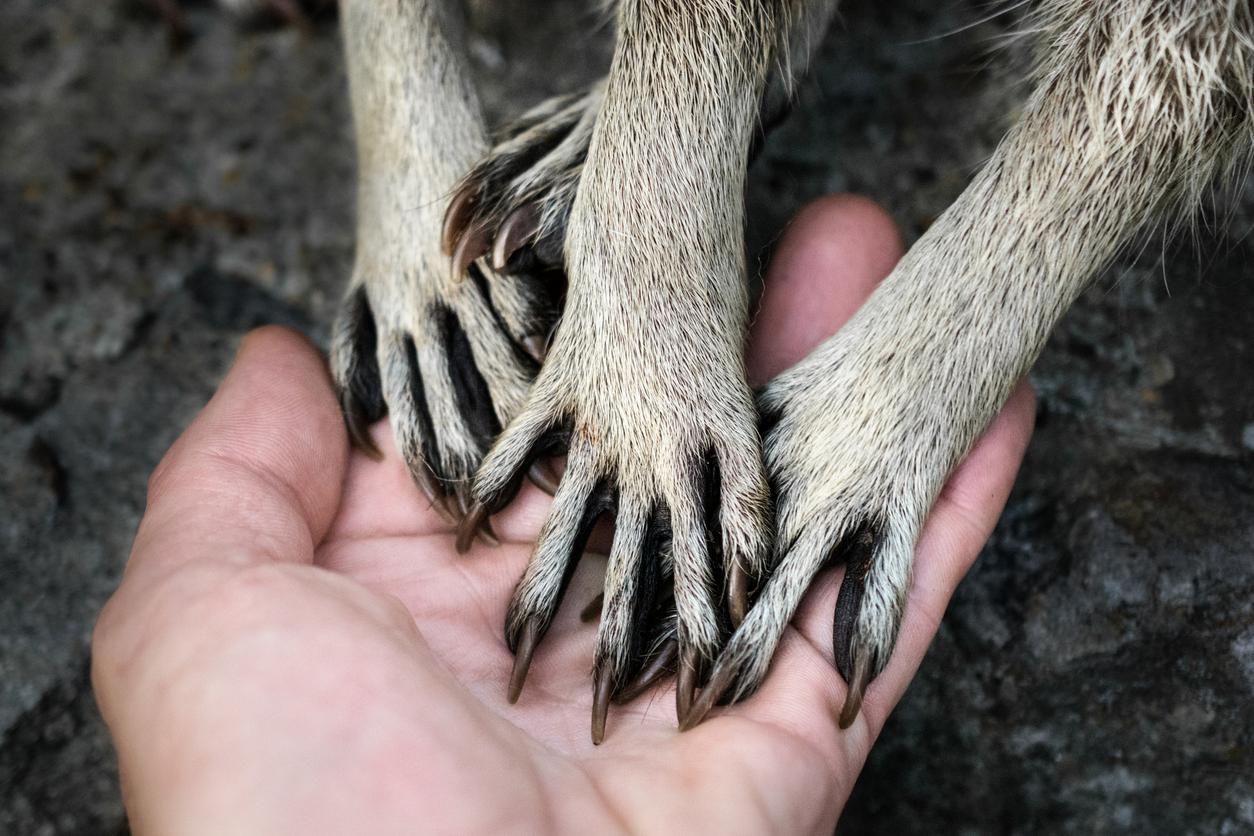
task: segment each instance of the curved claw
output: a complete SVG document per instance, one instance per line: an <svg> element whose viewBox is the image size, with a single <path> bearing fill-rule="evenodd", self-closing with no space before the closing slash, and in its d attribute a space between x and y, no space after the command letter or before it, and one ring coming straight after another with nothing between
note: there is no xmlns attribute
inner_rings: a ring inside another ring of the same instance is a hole
<svg viewBox="0 0 1254 836"><path fill-rule="evenodd" d="M613 701L618 704L627 704L651 688L667 674L673 670L678 652L678 642L671 637L650 660L631 683L621 690L614 696Z"/></svg>
<svg viewBox="0 0 1254 836"><path fill-rule="evenodd" d="M468 508L464 508L461 520L458 525L455 546L458 554L465 554L469 549L477 535L488 534L495 542L491 545L498 545L499 541L490 527L488 509L483 504L476 501Z"/></svg>
<svg viewBox="0 0 1254 836"><path fill-rule="evenodd" d="M719 664L715 669L708 682L685 716L680 720L679 731L687 731L701 723L712 708L723 696L732 683L736 672L735 666L727 664Z"/></svg>
<svg viewBox="0 0 1254 836"><path fill-rule="evenodd" d="M524 625L520 634L515 652L515 657L508 688L507 698L510 704L516 703L524 685L539 637L539 625L535 619L530 619Z"/></svg>
<svg viewBox="0 0 1254 836"><path fill-rule="evenodd" d="M460 282L464 280L471 265L477 260L489 252L491 244L491 236L489 231L482 227L474 227L466 232L459 240L452 255L451 279L455 282Z"/></svg>
<svg viewBox="0 0 1254 836"><path fill-rule="evenodd" d="M551 465L545 461L536 461L529 469L527 474L530 481L547 494L551 496L555 495L559 484L559 480Z"/></svg>
<svg viewBox="0 0 1254 836"><path fill-rule="evenodd" d="M452 256L457 245L474 214L479 198L478 188L471 183L466 183L455 193L446 210L441 231L441 245L443 253L448 256Z"/></svg>
<svg viewBox="0 0 1254 836"><path fill-rule="evenodd" d="M458 512L458 526L456 546L459 554L465 553L476 538L493 547L500 545L500 541L492 527L487 513L478 514L480 504L470 497L468 488L463 485L454 491ZM467 522L473 511L475 517L474 521Z"/></svg>
<svg viewBox="0 0 1254 836"><path fill-rule="evenodd" d="M870 671L870 664L866 654L861 654L856 658L851 679L848 684L848 692L838 720L839 726L842 730L849 728L855 720L861 709L866 688L871 678Z"/></svg>
<svg viewBox="0 0 1254 836"><path fill-rule="evenodd" d="M609 700L612 687L612 671L607 665L601 671L597 679L595 687L591 723L591 738L594 745L599 745L604 739Z"/></svg>
<svg viewBox="0 0 1254 836"><path fill-rule="evenodd" d="M458 522L457 540L456 545L459 554L465 554L476 539L491 547L499 546L501 541L492 527L489 516L486 515L464 526ZM464 522L470 512L464 504L461 507L461 518Z"/></svg>
<svg viewBox="0 0 1254 836"><path fill-rule="evenodd" d="M492 254L492 265L495 271L503 271L514 254L534 238L539 229L539 214L534 205L529 204L513 211L505 220L496 234Z"/></svg>
<svg viewBox="0 0 1254 836"><path fill-rule="evenodd" d="M697 654L694 649L688 648L683 651L678 669L676 699L676 710L678 722L682 724L690 713L697 694L697 681L698 677Z"/></svg>
<svg viewBox="0 0 1254 836"><path fill-rule="evenodd" d="M840 728L847 728L859 713L866 687L877 671L872 670L872 657L864 648L858 653L854 639L876 545L880 538L876 525L863 525L851 538L852 553L847 560L845 575L839 591L833 617L833 646L836 668L848 685L848 693L839 717Z"/></svg>

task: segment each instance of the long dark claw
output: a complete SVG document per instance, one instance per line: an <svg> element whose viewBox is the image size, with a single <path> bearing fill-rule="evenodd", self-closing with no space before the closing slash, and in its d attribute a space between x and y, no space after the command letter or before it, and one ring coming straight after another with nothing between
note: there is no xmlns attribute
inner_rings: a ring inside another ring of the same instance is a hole
<svg viewBox="0 0 1254 836"><path fill-rule="evenodd" d="M444 255L452 256L463 233L472 218L479 199L478 189L472 184L466 184L455 194L446 210L441 233L441 244Z"/></svg>
<svg viewBox="0 0 1254 836"><path fill-rule="evenodd" d="M457 244L452 256L452 269L451 276L454 282L461 282L466 278L470 265L478 259L488 253L491 243L490 231L483 227L473 227L464 234Z"/></svg>
<svg viewBox="0 0 1254 836"><path fill-rule="evenodd" d="M492 527L488 516L484 516L478 523L471 536L472 540L476 537L487 545L495 547L500 545L500 541ZM458 519L465 519L479 504L470 496L468 487L461 487L455 493L459 512Z"/></svg>
<svg viewBox="0 0 1254 836"><path fill-rule="evenodd" d="M361 404L352 396L351 392L345 390L340 392L339 398L348 434L353 445L375 461L381 461L384 457L369 433L370 418Z"/></svg>
<svg viewBox="0 0 1254 836"><path fill-rule="evenodd" d="M513 211L505 220L497 233L492 252L492 265L495 270L500 271L504 270L512 255L532 240L539 228L539 215L534 205L529 204Z"/></svg>
<svg viewBox="0 0 1254 836"><path fill-rule="evenodd" d="M855 652L854 636L876 547L880 540L879 527L869 522L854 533L850 543L851 553L847 560L845 575L838 594L833 621L833 646L836 668L848 685L848 693L839 717L839 725L843 730L851 725L860 711L866 687L877 671L873 669L874 658L863 648L860 652Z"/></svg>
<svg viewBox="0 0 1254 836"><path fill-rule="evenodd" d="M681 718L679 727L681 731L687 731L702 722L712 708L717 704L731 684L736 672L736 666L728 664L719 664L715 669L709 680L685 717Z"/></svg>
<svg viewBox="0 0 1254 836"><path fill-rule="evenodd" d="M649 661L632 682L614 696L614 702L618 704L625 704L635 699L653 686L666 675L673 672L678 651L678 642L672 638L667 641Z"/></svg>
<svg viewBox="0 0 1254 836"><path fill-rule="evenodd" d="M468 551L476 536L484 531L488 523L489 512L483 504L476 501L465 511L458 526L455 545L458 553L463 554ZM486 531L491 532L490 526Z"/></svg>
<svg viewBox="0 0 1254 836"><path fill-rule="evenodd" d="M743 621L747 611L750 580L748 573L742 568L738 561L734 561L730 571L728 583L728 595L729 615L733 629L738 627Z"/></svg>
<svg viewBox="0 0 1254 836"><path fill-rule="evenodd" d="M870 671L870 665L867 654L863 653L856 658L851 679L848 684L847 696L839 716L838 724L842 730L850 727L860 712L866 688L871 678Z"/></svg>
<svg viewBox="0 0 1254 836"><path fill-rule="evenodd" d="M551 465L546 461L537 461L528 469L528 478L539 488L550 496L555 495L558 488L559 480Z"/></svg>
<svg viewBox="0 0 1254 836"><path fill-rule="evenodd" d="M838 672L851 686L855 678L853 672L853 638L866 587L866 579L871 567L871 561L876 540L875 531L867 526L854 533L851 542L851 553L847 560L845 575L839 590L833 618L833 643L834 659Z"/></svg>
<svg viewBox="0 0 1254 836"><path fill-rule="evenodd" d="M596 682L592 712L591 729L591 737L594 745L599 745L604 739L607 714L612 685L612 670L606 665L601 670Z"/></svg>
<svg viewBox="0 0 1254 836"><path fill-rule="evenodd" d="M584 623L590 623L597 620L601 614L604 602L604 593L598 593L580 613L580 621Z"/></svg>
<svg viewBox="0 0 1254 836"><path fill-rule="evenodd" d="M676 699L676 710L678 722L682 724L690 712L697 693L697 681L698 677L697 654L693 648L687 648L682 653L678 669Z"/></svg>
<svg viewBox="0 0 1254 836"><path fill-rule="evenodd" d="M523 687L539 637L539 625L536 619L529 619L524 625L519 636L515 652L515 658L509 683L507 697L510 704L516 703Z"/></svg>

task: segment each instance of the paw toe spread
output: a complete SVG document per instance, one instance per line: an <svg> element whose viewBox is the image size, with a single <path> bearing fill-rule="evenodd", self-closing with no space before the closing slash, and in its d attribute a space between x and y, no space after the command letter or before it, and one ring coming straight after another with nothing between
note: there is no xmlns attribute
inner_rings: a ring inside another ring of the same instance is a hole
<svg viewBox="0 0 1254 836"><path fill-rule="evenodd" d="M348 433L354 445L375 459L381 456L368 427L389 414L396 445L414 482L436 513L447 522L460 525L457 546L465 550L475 538L489 544L496 541L486 514L476 507L470 486L477 467L501 429L520 410L539 365L526 341L530 333L551 331L556 305L537 288L492 281L472 266L477 280L451 285L430 273L399 265L393 270L379 269L357 278L341 306L332 338L331 366ZM553 487L552 473L538 466L533 474L539 483Z"/></svg>
<svg viewBox="0 0 1254 836"><path fill-rule="evenodd" d="M509 504L527 478L554 495L554 504L508 607L505 634L514 662L506 693L511 703L520 699L534 655L553 621L595 523L605 516L616 522L602 594L585 610L585 621L600 620L593 664L591 738L600 744L610 728L611 706L627 703L674 674L679 728L695 727L719 704L743 699L760 685L783 633L816 573L836 562L847 566L832 621L835 665L850 687L837 719L846 728L859 714L866 689L890 655L905 598L920 501L888 497L893 447L849 433L858 454L813 449L814 435L844 432L827 426L840 410L806 389L766 392L761 401L765 464L756 444L754 404L742 382L728 383L717 375L679 389L659 370L632 366L590 383L587 367L610 368L625 351L596 338L589 317L571 317L565 343L534 351L499 312L493 291L517 281L480 262L493 246L510 250L520 237L509 216L489 244L472 240L473 260L457 267L475 280L458 282L429 302L419 324L395 314L395 303L375 304L378 285L363 283L345 298L333 344L333 370L350 435L361 449L376 450L367 427L390 413L399 450L430 505L455 527L458 551L497 541L489 518ZM455 262L479 216L477 199L456 193L445 219ZM560 482L545 459L563 453L569 458ZM727 405L744 403L743 415Z"/></svg>
<svg viewBox="0 0 1254 836"><path fill-rule="evenodd" d="M399 451L430 505L455 527L457 551L496 541L489 518L510 503L527 477L554 497L553 505L507 610L504 638L515 658L506 693L511 704L520 699L533 657L550 627L595 523L608 516L616 522L602 593L584 612L584 621L600 620L592 669L591 738L599 745L609 731L610 706L628 703L674 674L679 728L694 728L719 704L743 699L761 683L785 630L817 572L839 561L847 566L832 622L835 665L850 687L837 719L846 728L860 712L866 689L891 654L905 598L915 535L930 497L917 477L909 497L892 493L903 480L892 464L903 445L879 429L893 424L856 400L833 394L836 384L772 384L755 407L740 369L730 375L709 347L667 345L684 363L660 355L656 335L680 329L649 329L639 346L607 333L598 305L566 286L562 248L601 93L596 90L546 103L527 115L452 191L437 244L452 275L441 270L424 295L377 276L359 281L344 302L334 338L332 365L350 436L358 447L378 455L367 427L390 413ZM569 458L561 481L544 460L560 453ZM553 338L558 317L564 315L563 333Z"/></svg>

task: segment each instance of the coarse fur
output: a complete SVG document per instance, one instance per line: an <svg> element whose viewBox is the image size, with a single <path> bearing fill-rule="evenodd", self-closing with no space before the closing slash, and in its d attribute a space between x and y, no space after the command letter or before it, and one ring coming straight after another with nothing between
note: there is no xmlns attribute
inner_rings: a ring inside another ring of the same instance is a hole
<svg viewBox="0 0 1254 836"><path fill-rule="evenodd" d="M715 674L741 695L765 676L771 652L815 573L846 543L850 564L836 611L836 661L856 697L891 655L908 588L915 541L943 482L1033 363L1057 321L1102 267L1142 228L1168 209L1191 208L1218 174L1247 155L1254 135L1254 18L1247 3L1234 0L1124 0L1100 3L1049 0L1038 5L1034 28L1041 33L1036 87L1021 117L972 184L926 233L849 323L835 336L768 386L759 400L770 427L763 446L776 493L776 569L750 614L724 651ZM841 719L850 723L858 707L855 701Z"/></svg>
<svg viewBox="0 0 1254 836"><path fill-rule="evenodd" d="M848 564L833 624L836 662L851 688L840 722L854 721L866 686L890 658L907 594L915 542L944 481L1035 360L1056 322L1103 266L1144 227L1169 211L1188 211L1224 170L1245 160L1254 141L1254 16L1246 0L1038 0L1032 27L1040 39L1034 93L990 161L842 330L754 397L745 383L744 176L754 138L787 101L792 82L834 11L834 0L621 0L617 7L617 43L609 76L584 93L546 103L522 117L489 152L443 0L344 1L344 20L361 166L358 261L332 356L352 428L389 410L402 450L420 482L427 466L450 478L468 475L480 461L493 425L464 393L488 391L501 433L474 478L473 524L508 503L528 465L541 454L568 452L567 472L507 616L506 637L519 656L515 693L535 645L550 623L593 522L607 512L616 518L594 667L602 734L605 693L624 693L672 634L680 656L679 715L685 727L698 721L721 697L740 698L761 683L781 634L817 572L837 559ZM514 275L538 266L567 274L565 308L533 388L519 354L551 320L551 302ZM479 386L453 381L449 327L450 310L473 353ZM742 623L731 631L748 580L763 582ZM441 204L452 195L443 231L456 282L439 247ZM382 397L371 401L371 357Z"/></svg>
<svg viewBox="0 0 1254 836"><path fill-rule="evenodd" d="M723 639L720 623L722 576L731 563L760 573L769 541L767 495L751 391L744 380L743 347L747 300L742 232L745 160L768 75L775 18L784 10L765 4L624 2L619 7L618 43L566 230L567 297L561 324L523 413L494 446L475 480L476 496L493 507L543 434L558 426L569 427L568 467L537 549L511 604L507 629L512 645L527 622L546 628L560 601L562 583L581 546L570 536L599 483L613 484L617 529L609 560L595 669L609 672L611 688L625 687L634 660L628 658L637 611L634 579L660 555L643 553L645 527L656 510L662 511L670 529L668 559L677 614L680 655L691 667L713 658ZM702 476L710 459L718 463L721 515L707 521ZM718 541L724 565L712 563L709 540ZM727 42L745 46L728 54L717 47Z"/></svg>
<svg viewBox="0 0 1254 836"><path fill-rule="evenodd" d="M1036 89L1019 121L982 172L842 331L766 388L759 401L768 428L763 448L774 491L776 520L772 574L752 610L722 651L698 706L683 722L695 723L721 695L742 696L760 683L784 628L816 573L836 557L848 561L834 625L835 656L850 689L841 724L853 722L867 684L887 663L900 625L917 537L944 480L1035 359L1058 318L1121 246L1174 203L1195 201L1222 169L1249 151L1254 30L1249 6L1236 0L1087 2L1046 0L1035 10L1041 38ZM658 288L639 278L641 252L666 252L671 268L690 269L683 259L693 253L717 276L730 243L716 235L739 230L741 173L728 173L726 141L743 149L746 91L758 98L770 58L756 50L779 47L780 33L753 29L785 26L792 8L767 4L701 3L682 12L659 2L621 5L619 45L593 142L613 135L616 154L609 177L584 170L568 231L566 257L573 287L589 281L618 322L616 271L633 273L631 323L609 349L593 340L567 342L587 369L577 385L622 425L638 419L630 406L639 391L597 373L621 351L635 363L629 332L654 315ZM481 470L475 487L489 497L526 452L526 441L543 427L524 423L538 398L554 417L563 403L534 392L522 424L508 430ZM668 37L688 59L717 43L720 55L686 64L659 50L633 58L631 25L642 4L667 19ZM631 576L633 556L611 555L598 667L630 622L609 603ZM511 624L554 607L561 587L550 578L542 603L526 599L534 584L530 571L511 610ZM685 582L675 578L681 635L714 635L716 622L708 613L684 614ZM553 352L595 316L571 298ZM618 75L633 83L629 123L607 112ZM716 212L690 215L705 183L731 177L736 194L708 190ZM543 544L571 529L558 504L532 567L555 560ZM661 115L650 103L681 116L668 145L650 134ZM732 310L726 326L740 339L743 307L720 287L718 297ZM666 296L659 307L686 323L690 311ZM723 88L713 111L701 95L703 81ZM638 542L639 511L626 515L629 542ZM684 40L682 32L704 13L699 37ZM593 208L601 225L582 226L581 207ZM701 131L701 147L679 141L685 130ZM746 18L748 30L723 23L720 14ZM720 521L725 535L735 507L723 504ZM684 334L667 345L692 357ZM632 213L615 203L630 184ZM692 157L674 167L668 154L675 148ZM673 192L670 179L686 176L688 189ZM699 391L712 391L710 377L694 376ZM718 415L725 433L741 415ZM689 410L695 405L677 392L674 402ZM722 229L684 227L688 219ZM759 68L737 76L728 67ZM683 561L678 539L671 559ZM650 336L667 333L650 323Z"/></svg>
<svg viewBox="0 0 1254 836"><path fill-rule="evenodd" d="M437 3L343 0L341 7L358 156L357 247L353 272L332 340L331 364L351 432L358 443L372 449L366 425L390 413L397 445L418 484L435 504L454 514L466 510L470 479L492 439L520 408L538 363L522 348L528 339L551 329L552 307L531 282L497 282L485 265L470 281L452 275L440 241L440 222L453 184L488 148L486 131L458 42L461 24L455 9Z"/></svg>

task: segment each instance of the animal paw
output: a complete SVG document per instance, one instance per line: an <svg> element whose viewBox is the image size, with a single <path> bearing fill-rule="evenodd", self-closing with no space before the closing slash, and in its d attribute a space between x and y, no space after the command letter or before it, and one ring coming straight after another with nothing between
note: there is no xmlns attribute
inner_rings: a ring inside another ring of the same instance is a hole
<svg viewBox="0 0 1254 836"><path fill-rule="evenodd" d="M454 274L461 274L473 261L486 256L495 271L505 273L560 271L566 226L602 97L602 87L598 84L586 92L553 98L532 109L507 127L501 140L459 183L445 215L443 238L445 252L453 257Z"/></svg>
<svg viewBox="0 0 1254 836"><path fill-rule="evenodd" d="M504 507L517 491L526 468L539 457L565 451L568 463L534 552L509 606L505 634L516 661L508 695L517 699L535 649L551 623L595 521L604 516L614 517L615 532L608 560L594 670L593 741L602 740L609 700L627 698L670 666L678 664L677 714L686 716L699 679L743 609L747 578L761 574L768 541L768 498L751 395L745 383L736 340L704 337L681 312L644 309L614 317L615 295L603 287L594 293L580 293L573 282L563 320L524 409L493 446L474 480L475 509L463 521L463 531ZM680 317L664 326L650 317Z"/></svg>
<svg viewBox="0 0 1254 836"><path fill-rule="evenodd" d="M339 313L332 338L331 367L350 436L357 447L376 457L379 453L368 432L369 425L389 414L397 446L416 484L440 514L454 523L469 509L471 477L500 430L519 410L540 364L534 346L552 327L558 312L556 302L539 283L490 281L475 265L469 269L469 279L455 283L448 277L446 263L438 254L428 259L362 258Z"/></svg>
<svg viewBox="0 0 1254 836"><path fill-rule="evenodd" d="M761 683L783 633L816 575L831 564L844 564L845 572L833 616L834 661L849 690L838 721L847 728L859 713L866 687L888 662L896 640L910 583L915 544L926 516L950 471L984 424L951 396L958 378L936 373L936 366L904 349L905 343L888 328L877 328L875 316L861 316L809 357L770 383L758 397L763 424L764 452L776 514L776 539L771 573L744 620L723 649L684 727L696 726L717 702L744 698Z"/></svg>

